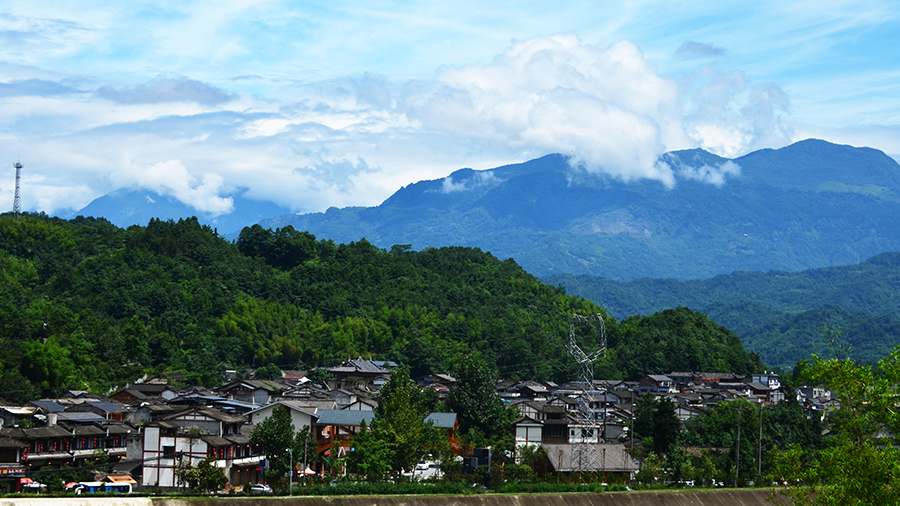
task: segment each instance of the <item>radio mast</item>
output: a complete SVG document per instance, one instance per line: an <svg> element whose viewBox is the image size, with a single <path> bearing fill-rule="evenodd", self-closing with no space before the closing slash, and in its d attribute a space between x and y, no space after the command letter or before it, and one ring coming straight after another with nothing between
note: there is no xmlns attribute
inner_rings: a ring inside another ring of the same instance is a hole
<svg viewBox="0 0 900 506"><path fill-rule="evenodd" d="M14 167L16 170L15 189L13 211L16 220L19 221L20 219L21 206L20 197L20 172L24 165L18 161L14 163Z"/></svg>

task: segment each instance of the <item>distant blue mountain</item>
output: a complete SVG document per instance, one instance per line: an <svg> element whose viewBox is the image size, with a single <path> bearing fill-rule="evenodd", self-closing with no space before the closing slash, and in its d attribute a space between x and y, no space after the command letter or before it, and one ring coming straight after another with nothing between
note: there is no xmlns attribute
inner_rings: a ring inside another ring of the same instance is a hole
<svg viewBox="0 0 900 506"><path fill-rule="evenodd" d="M645 277L696 279L739 270L796 270L855 263L882 252L900 250L900 164L878 150L838 145L811 138L777 150L763 149L730 161L699 149L671 152L660 157L676 171L676 186L670 189L655 180L627 183L570 166L568 158L557 153L523 163L483 170L461 169L442 179L418 182L402 188L377 207L332 208L323 213L281 216L260 222L266 228L289 226L343 243L363 238L383 248L406 243L415 249L453 245L480 247L501 258L512 258L535 275L588 274L621 281Z"/></svg>
<svg viewBox="0 0 900 506"><path fill-rule="evenodd" d="M82 209L70 216L82 216L103 217L115 225L123 228L133 225L146 225L153 217L165 220L177 220L181 218L196 216L200 222L216 229L222 235L236 235L243 227L255 224L265 219L289 213L289 209L270 202L247 199L241 195L233 195L233 211L227 214L216 216L200 212L170 196L162 195L152 191L144 190L120 189L96 199Z"/></svg>

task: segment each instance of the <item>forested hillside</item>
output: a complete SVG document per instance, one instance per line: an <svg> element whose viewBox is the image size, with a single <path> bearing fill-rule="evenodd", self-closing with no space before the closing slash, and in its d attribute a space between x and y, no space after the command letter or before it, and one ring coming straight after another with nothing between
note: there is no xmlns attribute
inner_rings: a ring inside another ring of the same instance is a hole
<svg viewBox="0 0 900 506"><path fill-rule="evenodd" d="M452 372L463 357L476 350L504 377L562 381L575 379L577 368L564 352L570 314L604 312L599 306L541 283L511 260L501 261L479 249L455 247L414 251L402 245L380 250L364 240L339 245L287 227L273 231L256 226L244 229L236 242L227 241L193 219L166 222L153 219L146 227L117 228L104 220L77 218L69 221L40 215L24 215L20 221L0 215L0 345L3 349L0 395L12 401L72 388L102 390L151 373L184 372L189 383L217 384L222 369L274 363L284 368L305 368L336 363L358 355L390 359L409 365L414 375L430 372ZM736 335L697 313L682 309L647 318L631 318L621 323L607 317L610 354L598 363L597 377L634 378L671 369L732 371L747 374L762 367L758 356L744 352Z"/></svg>
<svg viewBox="0 0 900 506"><path fill-rule="evenodd" d="M705 312L716 321L737 333L748 349L757 351L768 365L790 366L813 353L824 354L822 326L841 332L843 339L853 346L853 357L864 362L875 362L889 354L900 338L900 253L883 253L859 264L795 272L737 272L704 280L685 281L645 278L623 283L599 277L562 275L542 278L544 282L565 287L569 293L588 298L603 306L614 316L649 314L668 308L682 306Z"/></svg>

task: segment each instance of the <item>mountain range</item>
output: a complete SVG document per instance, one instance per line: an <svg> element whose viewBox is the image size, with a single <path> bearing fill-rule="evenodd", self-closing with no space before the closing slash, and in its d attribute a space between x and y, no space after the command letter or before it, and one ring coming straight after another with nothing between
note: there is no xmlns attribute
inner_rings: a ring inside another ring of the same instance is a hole
<svg viewBox="0 0 900 506"><path fill-rule="evenodd" d="M715 321L736 333L748 349L758 352L765 363L772 366L789 367L813 353L829 358L836 350L830 349L829 335L834 332L840 333L838 344L851 346L850 357L865 362L875 362L888 354L898 343L897 337L900 333L900 252L882 253L859 264L831 267L794 272L770 271L742 271L703 280L687 280L641 278L624 283L587 275L561 275L539 278L545 283L565 288L568 293L586 298L603 307L618 319L682 306L708 314Z"/></svg>
<svg viewBox="0 0 900 506"><path fill-rule="evenodd" d="M423 181L402 188L377 207L332 208L323 213L285 215L260 222L265 228L291 226L341 243L364 238L383 248L405 243L417 250L432 246L455 245L480 247L501 258L512 258L537 277L563 273L596 275L621 281L644 277L695 279L741 270L798 270L859 262L880 252L900 250L900 167L895 160L878 150L831 144L820 140L805 140L777 150L765 149L731 160L698 149L665 153L660 159L673 169L676 183L670 188L655 180L625 182L573 166L565 155L553 154L523 163L486 170L461 169L442 179Z"/></svg>
<svg viewBox="0 0 900 506"><path fill-rule="evenodd" d="M172 220L196 216L201 223L208 225L226 236L229 232L236 236L236 231L259 222L264 219L289 213L289 210L272 202L255 200L246 198L243 191L230 195L233 203L233 210L227 214L215 215L201 212L169 195L163 195L151 190L123 188L97 198L81 209L63 218L73 218L77 216L102 217L119 227L124 228L134 225L146 225L151 219Z"/></svg>
<svg viewBox="0 0 900 506"><path fill-rule="evenodd" d="M460 169L441 179L422 181L401 188L377 207L332 208L323 213L293 214L270 202L253 201L234 194L234 212L216 217L204 216L172 198L145 191L120 191L99 198L73 215L103 216L118 226L147 223L151 217L170 219L192 215L234 240L242 227L255 223L271 229L287 226L344 244L364 238L383 249L402 243L416 250L447 245L480 247L500 258L512 258L534 275L586 274L624 281L644 277L700 279L741 270L795 270L856 263L882 252L900 250L900 165L879 150L838 145L811 138L777 150L765 149L731 160L697 149L665 153L660 159L674 172L674 185L669 187L655 180L624 182L607 175L588 172L563 155L552 154L531 161L484 170Z"/></svg>

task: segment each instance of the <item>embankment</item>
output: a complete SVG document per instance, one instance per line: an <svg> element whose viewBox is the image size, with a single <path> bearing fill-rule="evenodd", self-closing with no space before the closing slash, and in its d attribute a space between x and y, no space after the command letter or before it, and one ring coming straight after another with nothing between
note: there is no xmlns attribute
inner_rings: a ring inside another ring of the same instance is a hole
<svg viewBox="0 0 900 506"><path fill-rule="evenodd" d="M767 499L772 495L770 490L717 490L694 492L635 492L555 495L550 494L513 495L441 496L322 497L277 497L269 498L251 497L219 498L156 498L134 497L40 498L0 499L0 506L755 506L790 505L788 501L780 497L770 503Z"/></svg>

